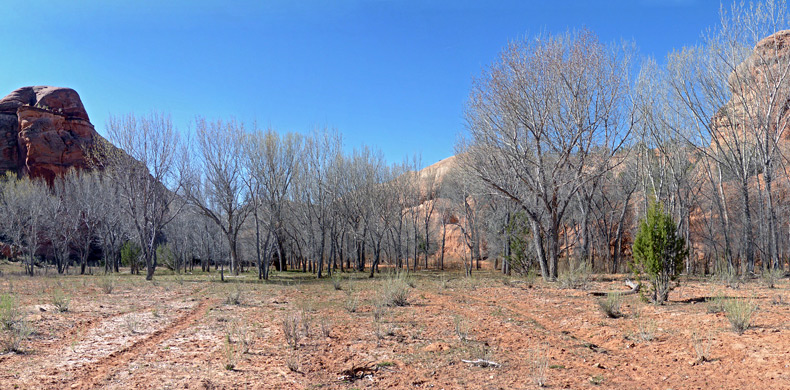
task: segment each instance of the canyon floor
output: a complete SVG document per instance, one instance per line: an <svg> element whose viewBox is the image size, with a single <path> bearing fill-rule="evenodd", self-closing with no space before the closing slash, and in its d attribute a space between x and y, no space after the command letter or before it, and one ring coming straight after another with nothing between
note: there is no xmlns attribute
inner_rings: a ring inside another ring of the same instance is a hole
<svg viewBox="0 0 790 390"><path fill-rule="evenodd" d="M558 389L703 389L790 388L790 284L784 278L772 289L756 279L734 288L709 279L682 279L665 306L645 304L637 294L623 297L621 318L605 317L591 291L625 290L624 275L594 275L584 289L562 289L555 285L480 270L470 279L457 272L413 272L406 306L382 306L380 297L390 280L383 273L372 280L361 273L346 273L335 281L297 272L276 273L268 283L259 283L252 273L219 281L219 274L157 275L152 283L137 275L51 276L17 276L8 262L1 267L0 292L15 300L32 332L18 351L0 354L0 389L380 389L384 388L449 389L526 389L542 387ZM736 296L757 306L750 328L739 335L716 305ZM487 367L464 362L480 359L498 364ZM53 304L66 302L67 310L62 312ZM286 340L286 327L296 336Z"/></svg>

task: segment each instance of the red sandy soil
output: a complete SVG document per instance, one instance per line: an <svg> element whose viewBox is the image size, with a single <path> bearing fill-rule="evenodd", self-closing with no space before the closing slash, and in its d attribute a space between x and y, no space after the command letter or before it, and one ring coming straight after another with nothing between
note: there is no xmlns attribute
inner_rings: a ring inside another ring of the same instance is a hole
<svg viewBox="0 0 790 390"><path fill-rule="evenodd" d="M530 283L483 271L470 280L456 274L416 273L407 306L375 309L386 277L369 280L363 274L345 275L339 291L329 279L316 281L313 276L290 273L279 276L276 283L260 284L250 274L219 284L214 275L160 276L154 284L131 275L120 276L111 295L101 291L102 276L30 277L4 275L0 281L0 291L17 297L35 331L24 347L25 353L0 353L0 389L355 389L516 389L535 388L543 363L547 388L654 389L790 389L790 293L787 279L771 290L754 280L735 290L707 280L683 281L663 307L645 304L635 295L623 298L623 318L605 318L590 291L624 290L622 279L592 281L585 290L561 289L554 284ZM724 313L711 313L705 298L717 295L746 298L759 306L750 328L740 335L733 331ZM295 347L287 345L283 330L283 320L290 317L308 318L299 322L301 339ZM50 302L54 291L62 291L71 299L68 312L58 312ZM460 360L484 359L499 363L501 367L477 367ZM694 345L709 351L704 362L699 360ZM225 302L235 292L241 292L239 305ZM359 303L355 312L347 310L355 299ZM310 324L306 337L303 322Z"/></svg>

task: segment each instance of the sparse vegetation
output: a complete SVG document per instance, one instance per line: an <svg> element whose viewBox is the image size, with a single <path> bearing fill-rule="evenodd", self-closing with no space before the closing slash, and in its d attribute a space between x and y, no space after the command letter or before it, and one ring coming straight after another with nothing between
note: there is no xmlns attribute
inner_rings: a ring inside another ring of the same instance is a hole
<svg viewBox="0 0 790 390"><path fill-rule="evenodd" d="M52 304L58 312L68 312L71 300L61 288L56 288L52 291L51 298L51 302Z"/></svg>
<svg viewBox="0 0 790 390"><path fill-rule="evenodd" d="M725 305L727 298L721 293L717 293L706 300L707 312L712 314L724 312L725 310Z"/></svg>
<svg viewBox="0 0 790 390"><path fill-rule="evenodd" d="M23 320L20 320L13 323L13 325L2 334L3 351L7 352L24 353L25 351L23 347L25 343L33 333L33 329L27 321Z"/></svg>
<svg viewBox="0 0 790 390"><path fill-rule="evenodd" d="M539 387L545 387L547 384L547 376L549 365L548 349L544 348L539 348L535 349L531 349L528 355L529 375L535 385Z"/></svg>
<svg viewBox="0 0 790 390"><path fill-rule="evenodd" d="M322 317L319 323L321 334L326 338L327 338L331 337L331 333L332 325L331 321L327 319Z"/></svg>
<svg viewBox="0 0 790 390"><path fill-rule="evenodd" d="M358 309L359 301L358 297L352 289L346 289L346 296L344 302L344 307L347 312L351 313L355 313Z"/></svg>
<svg viewBox="0 0 790 390"><path fill-rule="evenodd" d="M116 282L115 277L110 274L106 274L97 279L97 284L102 292L106 294L110 294L114 291Z"/></svg>
<svg viewBox="0 0 790 390"><path fill-rule="evenodd" d="M116 89L153 96L152 104L193 102L213 92L210 114L243 105L242 117L302 114L305 118L273 118L273 124L311 123L327 108L359 108L341 119L354 127L351 140L332 128L278 130L235 119L185 117L176 103L177 120L163 112L107 116L104 124L92 125L75 91L53 87L23 87L0 102L0 290L0 388L404 388L720 388L779 387L787 378L782 352L789 350L787 261L790 253L790 176L790 13L785 0L758 0L753 3L725 1L719 20L690 45L643 58L635 44L605 41L585 27L558 33L552 25L536 36L496 37L514 26L475 25L480 17L503 16L487 23L525 23L525 7L424 6L408 2L373 2L341 9L296 5L226 7L221 18L202 17L196 29L162 13L179 7L152 7L150 34L136 34L130 42L117 42L118 35L70 27L88 18L71 17L75 7L10 15L10 61L29 58L58 69L92 61L67 58L76 34L99 53L75 52L110 62L84 68L83 72L119 65L117 48L125 48ZM446 136L416 132L448 128L446 102L454 103L462 126L452 156L425 167L419 155L400 162L387 150L361 145L365 124L378 138L419 145L431 160L448 151ZM441 104L449 79L436 78L433 53L458 65L440 68L453 75L481 67L464 92ZM457 55L489 52L491 39L508 44L489 59ZM369 33L351 45L337 44L337 32ZM633 8L612 6L611 21L628 20ZM51 62L18 50L57 49ZM127 12L136 20L106 19L123 27L140 25L141 12ZM130 103L128 98L92 96L94 102ZM415 131L408 140L399 138L402 127ZM27 77L9 66L8 79ZM308 87L333 97L288 88ZM37 39L43 29L55 42ZM205 33L229 32L206 40ZM687 20L711 20L700 13ZM139 88L128 88L130 73Z"/></svg>
<svg viewBox="0 0 790 390"><path fill-rule="evenodd" d="M462 317L458 316L454 316L453 322L454 324L455 333L458 338L462 343L468 341L469 331L469 327L466 321Z"/></svg>
<svg viewBox="0 0 790 390"><path fill-rule="evenodd" d="M760 274L761 280L764 285L769 288L775 288L778 281L785 277L785 272L783 269L773 268L771 269L763 269L762 273Z"/></svg>
<svg viewBox="0 0 790 390"><path fill-rule="evenodd" d="M290 314L285 317L282 321L282 328L283 334L288 345L295 349L298 348L302 335L300 334L300 330L302 326L302 317L298 314Z"/></svg>
<svg viewBox="0 0 790 390"><path fill-rule="evenodd" d="M235 283L233 287L228 289L226 292L226 297L225 302L229 305L241 305L241 299L243 291L242 287L239 283Z"/></svg>
<svg viewBox="0 0 790 390"><path fill-rule="evenodd" d="M398 272L386 278L380 283L379 290L380 298L383 304L387 306L404 306L408 305L408 300L410 293L409 278L405 272Z"/></svg>
<svg viewBox="0 0 790 390"><path fill-rule="evenodd" d="M338 291L343 289L343 282L342 277L339 273L335 272L331 277L333 289Z"/></svg>
<svg viewBox="0 0 790 390"><path fill-rule="evenodd" d="M704 337L696 331L693 332L691 337L692 343L696 358L694 363L702 363L710 361L711 357L710 355L712 344L712 338L710 334L708 334Z"/></svg>
<svg viewBox="0 0 790 390"><path fill-rule="evenodd" d="M12 330L16 325L22 321L23 315L17 300L13 295L7 294L2 294L0 297L0 324L2 324L2 328L6 330Z"/></svg>
<svg viewBox="0 0 790 390"><path fill-rule="evenodd" d="M612 318L618 318L623 316L623 313L621 311L622 302L622 298L621 294L615 293L608 293L605 298L598 300L598 304L600 309L607 317Z"/></svg>
<svg viewBox="0 0 790 390"><path fill-rule="evenodd" d="M736 333L741 334L751 326L751 319L757 308L755 304L750 300L739 298L732 298L726 300L723 306L726 317L729 321L733 329Z"/></svg>
<svg viewBox="0 0 790 390"><path fill-rule="evenodd" d="M583 261L577 262L570 262L568 270L559 273L557 281L562 288L579 289L586 289L589 283L591 275L590 265Z"/></svg>

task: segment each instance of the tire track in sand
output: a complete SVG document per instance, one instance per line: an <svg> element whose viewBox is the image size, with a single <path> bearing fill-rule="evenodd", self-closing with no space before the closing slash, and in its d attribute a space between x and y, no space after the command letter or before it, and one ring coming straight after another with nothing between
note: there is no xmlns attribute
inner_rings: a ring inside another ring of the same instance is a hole
<svg viewBox="0 0 790 390"><path fill-rule="evenodd" d="M186 314L178 318L172 324L154 332L149 336L113 353L94 363L85 367L85 371L81 375L74 379L69 387L73 389L95 389L120 368L127 364L137 357L150 350L169 338L192 325L204 314L207 308L215 304L217 300L206 298Z"/></svg>

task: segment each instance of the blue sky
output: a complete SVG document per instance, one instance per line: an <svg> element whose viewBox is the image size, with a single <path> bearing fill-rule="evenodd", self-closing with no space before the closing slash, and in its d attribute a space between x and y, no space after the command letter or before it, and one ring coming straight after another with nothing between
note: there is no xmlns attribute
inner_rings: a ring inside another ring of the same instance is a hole
<svg viewBox="0 0 790 390"><path fill-rule="evenodd" d="M661 62L669 51L697 42L702 31L718 22L719 2L706 0L530 1L335 0L209 1L142 0L132 1L74 1L0 0L3 5L0 15L0 96L25 85L54 85L77 89L98 132L103 133L108 115L142 114L155 110L171 113L177 126L185 131L196 114L212 119L233 118L282 131L308 132L317 127L331 127L342 133L348 148L366 144L380 149L391 163L420 152L424 166L453 155L453 143L464 129L463 110L473 77L492 61L509 40L549 32L585 27L597 33L603 41L634 40L642 55L653 55Z"/></svg>

